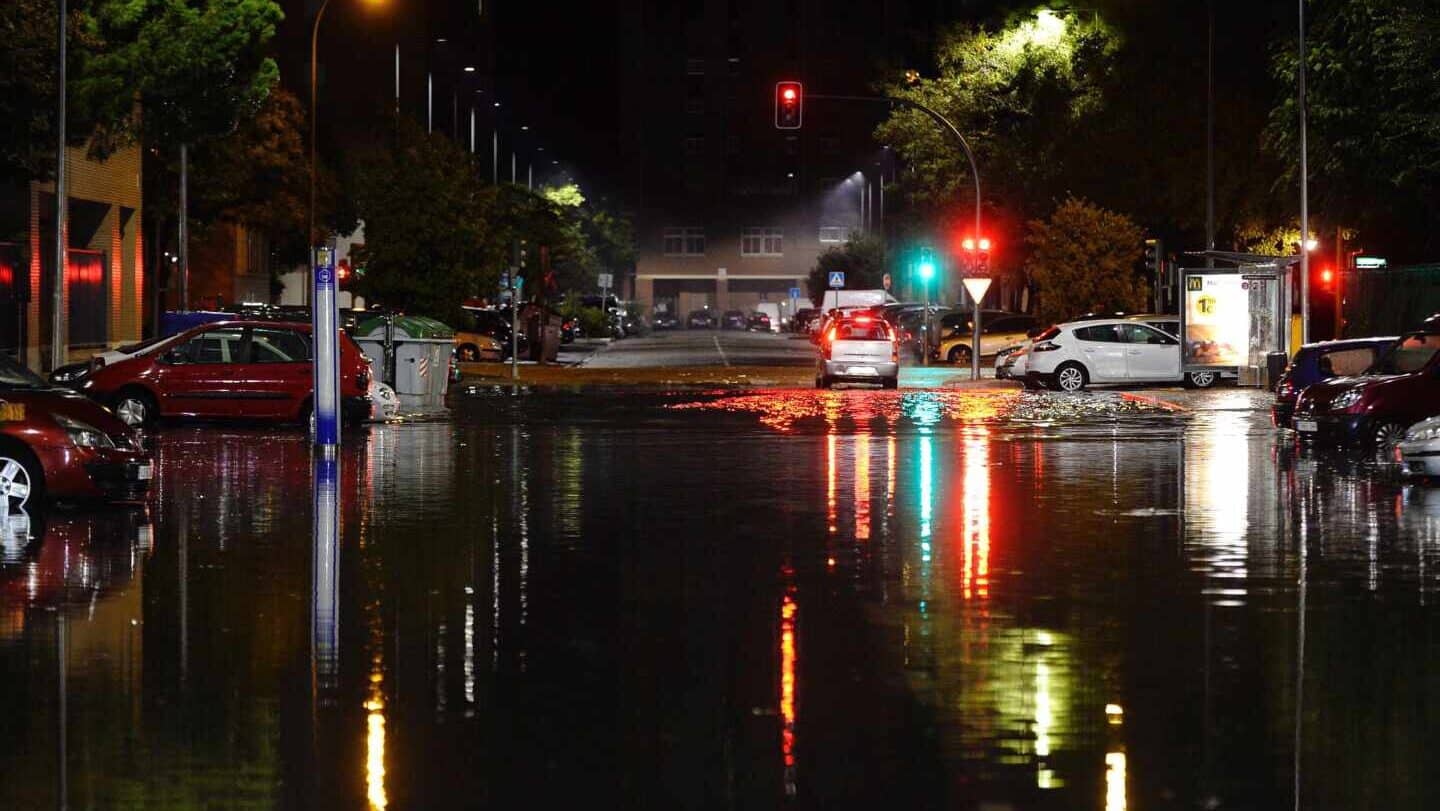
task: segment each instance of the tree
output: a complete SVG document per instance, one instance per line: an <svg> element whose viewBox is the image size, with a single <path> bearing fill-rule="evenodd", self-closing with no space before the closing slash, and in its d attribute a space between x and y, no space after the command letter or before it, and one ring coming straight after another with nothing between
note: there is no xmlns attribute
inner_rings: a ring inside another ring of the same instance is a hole
<svg viewBox="0 0 1440 811"><path fill-rule="evenodd" d="M854 235L842 246L828 248L818 256L816 265L811 269L807 282L810 298L817 307L821 305L828 286L829 273L845 272L846 289L869 290L882 288L884 272L883 242L875 235Z"/></svg>
<svg viewBox="0 0 1440 811"><path fill-rule="evenodd" d="M1433 257L1440 248L1440 202L1440 52L1440 6L1431 0L1327 0L1308 4L1307 39L1308 151L1312 208L1328 223L1356 226L1366 239L1387 241L1401 253L1412 253L1414 258ZM1292 34L1274 47L1272 65L1281 90L1266 132L1267 143L1286 161L1288 189L1296 188L1299 174L1298 111L1295 98L1298 58Z"/></svg>
<svg viewBox="0 0 1440 811"><path fill-rule="evenodd" d="M1094 205L1085 200L1071 197L1064 201L1048 219L1031 221L1026 241L1032 251L1024 267L1039 291L1037 314L1041 319L1059 322L1084 311L1136 311L1144 308L1148 294L1146 282L1136 271L1144 236L1140 228L1129 218Z"/></svg>
<svg viewBox="0 0 1440 811"><path fill-rule="evenodd" d="M472 158L447 137L425 134L417 125L404 118L399 123L394 145L372 149L357 161L354 192L357 214L365 222L366 242L356 259L367 271L353 286L368 299L457 323L464 299L498 287L500 269L508 265L510 239L529 218L520 215L502 216L499 190L482 184L480 173ZM527 194L524 189L510 189L508 194Z"/></svg>
<svg viewBox="0 0 1440 811"><path fill-rule="evenodd" d="M45 176L53 172L56 150L55 115L57 95L56 88L57 6L54 0L9 0L0 6L0 80L0 179L23 180ZM67 70L74 70L84 55L98 47L99 41L92 31L88 16L82 8L71 8L67 18ZM73 144L84 144L92 123L74 104L67 132Z"/></svg>
<svg viewBox="0 0 1440 811"><path fill-rule="evenodd" d="M95 0L92 27L105 45L85 58L74 86L77 103L99 122L90 148L98 157L138 137L152 155L169 157L176 145L183 156L191 144L233 133L242 121L254 115L278 80L278 68L265 49L283 15L276 0ZM181 223L186 224L189 212L182 207L177 211ZM189 187L184 170L180 178L181 189Z"/></svg>

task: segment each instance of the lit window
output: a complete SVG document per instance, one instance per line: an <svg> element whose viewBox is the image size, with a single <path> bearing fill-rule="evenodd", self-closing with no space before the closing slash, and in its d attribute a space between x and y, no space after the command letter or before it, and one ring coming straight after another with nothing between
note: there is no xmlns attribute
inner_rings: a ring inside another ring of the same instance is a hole
<svg viewBox="0 0 1440 811"><path fill-rule="evenodd" d="M666 256L699 256L705 254L705 236L704 229L700 227L666 227L663 233L663 249Z"/></svg>
<svg viewBox="0 0 1440 811"><path fill-rule="evenodd" d="M783 256L783 229L776 227L749 227L742 230L741 252L743 256Z"/></svg>
<svg viewBox="0 0 1440 811"><path fill-rule="evenodd" d="M844 243L849 238L850 228L841 226L821 226L819 229L819 242L827 244L836 243Z"/></svg>

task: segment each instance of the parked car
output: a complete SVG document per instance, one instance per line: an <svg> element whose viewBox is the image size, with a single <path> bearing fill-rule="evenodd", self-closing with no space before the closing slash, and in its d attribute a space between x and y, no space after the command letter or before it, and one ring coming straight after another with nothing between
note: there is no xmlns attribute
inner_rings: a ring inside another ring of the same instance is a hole
<svg viewBox="0 0 1440 811"><path fill-rule="evenodd" d="M127 359L136 355L147 353L170 341L173 336L156 336L147 339L93 355L89 361L67 364L54 369L49 376L50 383L76 388L83 379L95 368Z"/></svg>
<svg viewBox="0 0 1440 811"><path fill-rule="evenodd" d="M1078 391L1090 384L1184 382L1188 385L1204 388L1214 384L1219 375L1213 372L1181 373L1180 339L1147 324L1127 319L1102 319L1067 323L1053 326L1036 336L1024 354L1025 376L1028 381L1065 391Z"/></svg>
<svg viewBox="0 0 1440 811"><path fill-rule="evenodd" d="M1417 423L1408 429L1403 440L1399 442L1397 450L1403 473L1410 476L1435 477L1440 475L1440 417L1432 417Z"/></svg>
<svg viewBox="0 0 1440 811"><path fill-rule="evenodd" d="M716 318L707 310L697 310L691 312L687 319L687 328L692 329L714 329L716 325Z"/></svg>
<svg viewBox="0 0 1440 811"><path fill-rule="evenodd" d="M1034 316L997 311L982 311L980 357L992 356L1004 348L1027 339L1028 335L1037 325L1037 320ZM953 364L970 365L974 325L973 314L956 312L942 317L940 324L940 342L933 357L942 358Z"/></svg>
<svg viewBox="0 0 1440 811"><path fill-rule="evenodd" d="M1011 379L1015 362L1025 349L1027 344L1023 342L1003 347L995 353L994 364L994 371L996 379Z"/></svg>
<svg viewBox="0 0 1440 811"><path fill-rule="evenodd" d="M512 322L510 309L464 307L465 321L456 329L454 339L459 361L466 362L509 360L512 350ZM523 327L518 334L518 350L521 357L527 356L529 349L528 337Z"/></svg>
<svg viewBox="0 0 1440 811"><path fill-rule="evenodd" d="M566 344L573 343L578 336L579 330L578 319L572 316L562 318L560 329L560 339L562 344Z"/></svg>
<svg viewBox="0 0 1440 811"><path fill-rule="evenodd" d="M877 383L888 389L897 388L899 369L898 347L893 332L883 320L867 314L840 317L828 326L820 342L820 354L817 364L815 383L817 388L829 388L836 382L854 382Z"/></svg>
<svg viewBox="0 0 1440 811"><path fill-rule="evenodd" d="M153 476L153 465L132 428L100 405L71 390L55 387L0 353L0 495L11 513L43 498L136 500L145 494Z"/></svg>
<svg viewBox="0 0 1440 811"><path fill-rule="evenodd" d="M1276 427L1291 428L1294 409L1300 393L1311 384L1335 378L1360 375L1373 366L1383 352L1400 339L1395 336L1341 340L1312 343L1301 347L1288 365L1276 385L1276 396L1272 408L1272 419Z"/></svg>
<svg viewBox="0 0 1440 811"><path fill-rule="evenodd" d="M667 312L656 312L651 320L652 328L657 331L678 329L680 323L676 317Z"/></svg>
<svg viewBox="0 0 1440 811"><path fill-rule="evenodd" d="M1440 414L1440 333L1416 332L1404 335L1384 352L1374 365L1361 376L1336 378L1312 384L1301 392L1295 406L1293 425L1303 440L1364 442L1384 452L1403 440L1410 425Z"/></svg>
<svg viewBox="0 0 1440 811"><path fill-rule="evenodd" d="M750 314L747 319L746 328L751 331L767 332L771 332L771 317L766 313L757 311Z"/></svg>
<svg viewBox="0 0 1440 811"><path fill-rule="evenodd" d="M80 386L85 394L108 405L126 425L141 426L163 417L238 418L304 422L311 412L313 389L311 325L299 323L237 321L203 325L184 332L166 351L135 357L94 371ZM346 414L359 421L371 412L368 390L371 375L369 361L350 337L340 331L340 394Z"/></svg>
<svg viewBox="0 0 1440 811"><path fill-rule="evenodd" d="M727 310L721 318L720 325L721 330L742 330L746 329L747 321L745 314L739 310Z"/></svg>
<svg viewBox="0 0 1440 811"><path fill-rule="evenodd" d="M809 332L812 326L820 318L821 312L816 308L801 308L797 310L790 323L791 331L798 334L805 334Z"/></svg>

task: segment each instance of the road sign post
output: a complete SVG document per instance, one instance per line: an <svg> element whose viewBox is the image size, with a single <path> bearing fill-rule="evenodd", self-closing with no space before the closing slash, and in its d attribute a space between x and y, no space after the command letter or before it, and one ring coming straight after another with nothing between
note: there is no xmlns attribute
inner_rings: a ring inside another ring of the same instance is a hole
<svg viewBox="0 0 1440 811"><path fill-rule="evenodd" d="M989 277L969 277L963 279L963 283L972 300L973 308L973 333L971 350L972 380L979 380L981 376L981 302L992 281Z"/></svg>
<svg viewBox="0 0 1440 811"><path fill-rule="evenodd" d="M314 418L314 443L327 455L333 455L338 445L340 429L339 388L338 317L335 271L334 248L333 242L315 249L312 306L312 328L314 335L313 387L312 406Z"/></svg>

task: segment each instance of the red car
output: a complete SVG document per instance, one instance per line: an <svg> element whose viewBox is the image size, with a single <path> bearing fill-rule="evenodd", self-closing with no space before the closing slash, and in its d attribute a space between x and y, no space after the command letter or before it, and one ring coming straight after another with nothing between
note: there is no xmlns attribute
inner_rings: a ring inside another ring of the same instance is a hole
<svg viewBox="0 0 1440 811"><path fill-rule="evenodd" d="M1410 425L1440 413L1440 333L1419 332L1404 335L1363 376L1341 377L1313 384L1303 390L1296 404L1292 425L1302 438L1360 442L1387 449L1401 439Z"/></svg>
<svg viewBox="0 0 1440 811"><path fill-rule="evenodd" d="M105 408L69 390L55 387L11 360L0 355L0 495L10 512L48 496L61 499L111 498L121 500L138 500L148 491L154 468L133 430Z"/></svg>
<svg viewBox="0 0 1440 811"><path fill-rule="evenodd" d="M121 420L132 426L142 426L162 417L233 418L296 421L307 421L313 396L311 326L303 323L232 321L201 325L180 334L165 351L134 357L95 370L81 385L82 392L110 406ZM340 395L347 414L361 419L369 414L368 388L371 374L369 360L347 334L339 333Z"/></svg>

